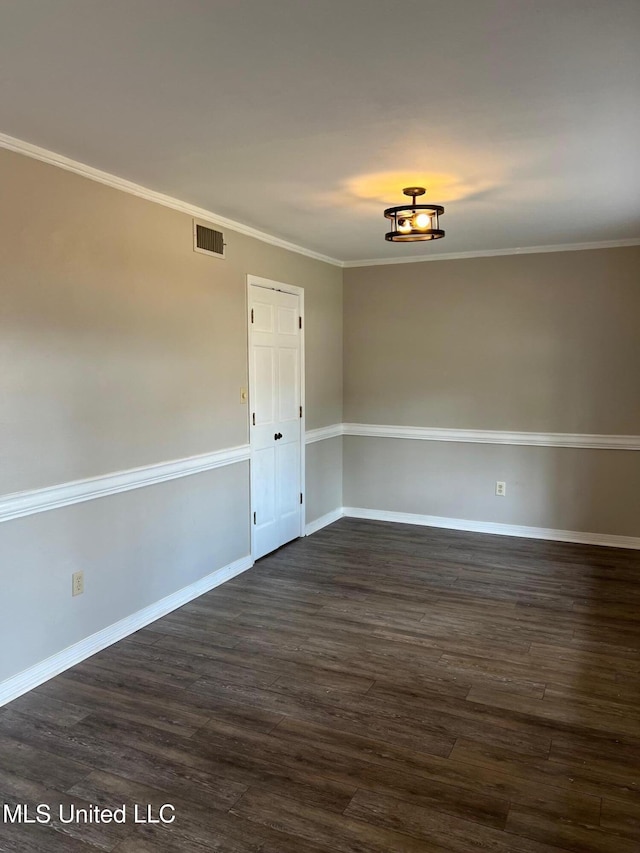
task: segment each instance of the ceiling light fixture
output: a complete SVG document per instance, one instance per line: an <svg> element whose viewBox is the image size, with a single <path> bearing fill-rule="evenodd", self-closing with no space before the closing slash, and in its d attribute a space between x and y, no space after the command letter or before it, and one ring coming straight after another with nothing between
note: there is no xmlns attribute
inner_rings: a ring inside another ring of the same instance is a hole
<svg viewBox="0 0 640 853"><path fill-rule="evenodd" d="M412 197L412 203L388 208L384 212L384 216L392 222L392 230L385 234L385 240L396 242L407 242L433 240L445 237L445 231L439 228L439 216L444 213L444 207L437 205L416 204L416 198L425 194L426 190L422 187L408 187L403 189L404 195Z"/></svg>

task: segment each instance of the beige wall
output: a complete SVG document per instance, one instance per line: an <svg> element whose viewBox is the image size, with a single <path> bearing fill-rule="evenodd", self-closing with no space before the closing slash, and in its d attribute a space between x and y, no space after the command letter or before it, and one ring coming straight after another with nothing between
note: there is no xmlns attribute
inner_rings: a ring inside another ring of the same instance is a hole
<svg viewBox="0 0 640 853"><path fill-rule="evenodd" d="M246 273L300 285L305 288L307 429L330 424L342 419L342 270L227 230L227 260L214 259L192 252L191 217L28 158L0 150L2 310L0 314L0 363L7 366L0 375L2 468L0 494L49 485L244 444L248 439L247 406L240 403L240 387L247 385Z"/></svg>
<svg viewBox="0 0 640 853"><path fill-rule="evenodd" d="M640 434L640 333L640 247L621 248L356 268L345 270L345 421L352 422L455 428L617 434Z"/></svg>
<svg viewBox="0 0 640 853"><path fill-rule="evenodd" d="M640 247L634 247L358 268L345 270L345 422L489 430L640 435ZM436 442L402 439L350 437L344 439L344 498L345 506L585 532L640 536L640 453L628 451L582 450ZM507 481L507 497L495 497L496 480Z"/></svg>
<svg viewBox="0 0 640 853"><path fill-rule="evenodd" d="M192 252L191 217L20 155L0 149L0 278L0 496L247 444L249 410L240 401L240 388L247 385L246 275L251 274L301 286L305 292L306 346L306 418L308 430L342 421L342 269L226 230L227 259L214 259ZM4 572L0 626L0 681L249 553L249 464L239 463L214 471L0 524L0 564ZM328 481L341 484L341 454L335 453L324 463L337 466L331 473L311 464L307 473L307 508L322 507L330 499ZM72 600L70 593L71 572L84 569L86 594Z"/></svg>

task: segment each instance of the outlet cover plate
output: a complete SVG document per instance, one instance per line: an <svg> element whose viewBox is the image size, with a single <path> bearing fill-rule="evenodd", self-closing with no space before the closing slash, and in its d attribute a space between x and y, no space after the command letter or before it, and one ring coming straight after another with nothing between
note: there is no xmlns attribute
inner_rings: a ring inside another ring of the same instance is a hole
<svg viewBox="0 0 640 853"><path fill-rule="evenodd" d="M76 596L84 593L84 575L82 571L79 571L72 574L72 596Z"/></svg>

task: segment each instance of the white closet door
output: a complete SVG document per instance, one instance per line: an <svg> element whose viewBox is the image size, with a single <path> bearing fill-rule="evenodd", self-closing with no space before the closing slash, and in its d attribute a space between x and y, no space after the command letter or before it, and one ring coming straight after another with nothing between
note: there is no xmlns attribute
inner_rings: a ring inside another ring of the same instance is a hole
<svg viewBox="0 0 640 853"><path fill-rule="evenodd" d="M257 559L300 535L301 525L301 343L299 297L294 294L252 285L249 289L250 322L249 326L251 479L253 540L253 558Z"/></svg>

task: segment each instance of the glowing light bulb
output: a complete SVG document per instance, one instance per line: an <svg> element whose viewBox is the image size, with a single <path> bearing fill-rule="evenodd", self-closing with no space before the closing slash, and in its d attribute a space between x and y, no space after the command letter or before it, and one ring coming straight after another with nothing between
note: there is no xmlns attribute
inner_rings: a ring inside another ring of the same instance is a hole
<svg viewBox="0 0 640 853"><path fill-rule="evenodd" d="M411 230L411 224L410 220L405 218L398 221L398 230L402 233L409 233Z"/></svg>
<svg viewBox="0 0 640 853"><path fill-rule="evenodd" d="M431 218L425 213L420 213L415 216L414 223L417 228L421 230L426 230L430 227L431 223Z"/></svg>

